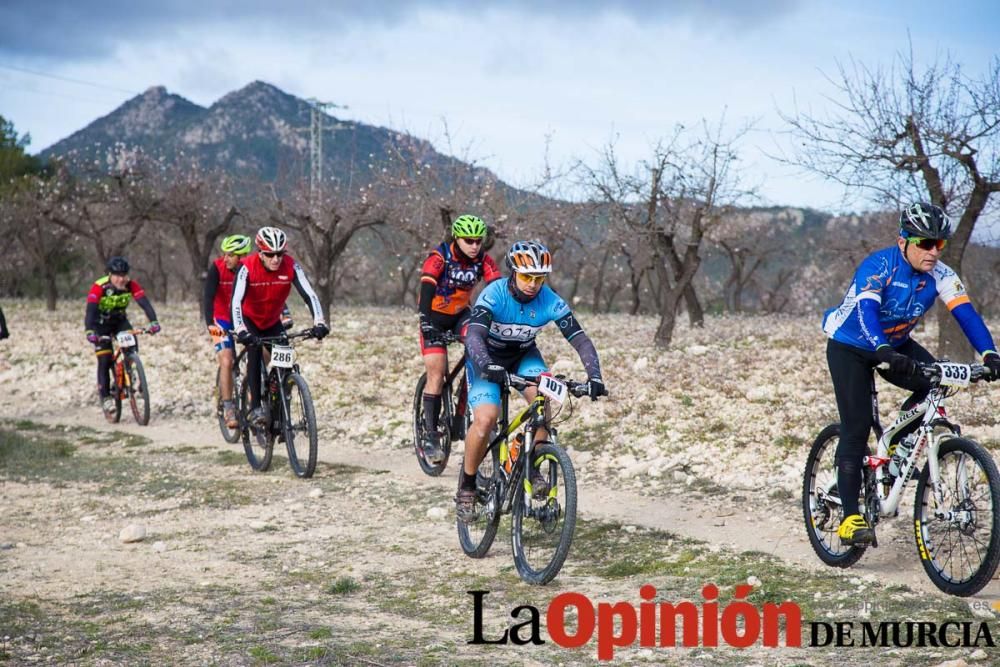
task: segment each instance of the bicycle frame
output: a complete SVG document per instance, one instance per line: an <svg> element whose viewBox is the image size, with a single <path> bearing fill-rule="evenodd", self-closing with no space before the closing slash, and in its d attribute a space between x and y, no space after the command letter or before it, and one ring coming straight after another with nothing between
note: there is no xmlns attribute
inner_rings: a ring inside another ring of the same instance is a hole
<svg viewBox="0 0 1000 667"><path fill-rule="evenodd" d="M119 392L127 391L131 391L131 381L130 374L124 371L124 356L130 351L135 351L137 354L137 345L133 346L122 347L118 341L117 335L113 336L108 336L112 344L113 350L111 370L113 375L113 379ZM129 329L117 333L128 333L134 335L139 335L145 333L145 329Z"/></svg>

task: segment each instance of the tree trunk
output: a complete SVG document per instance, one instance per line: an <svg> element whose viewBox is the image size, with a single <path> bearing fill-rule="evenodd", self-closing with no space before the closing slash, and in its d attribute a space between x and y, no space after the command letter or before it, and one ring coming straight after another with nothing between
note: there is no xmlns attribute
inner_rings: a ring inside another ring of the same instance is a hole
<svg viewBox="0 0 1000 667"><path fill-rule="evenodd" d="M58 292L55 271L50 269L50 265L46 267L45 276L46 300L46 307L47 311L52 312L56 310L56 308L58 297Z"/></svg>
<svg viewBox="0 0 1000 667"><path fill-rule="evenodd" d="M689 282L685 287L683 296L687 310L690 325L695 328L700 328L704 327L704 310L698 298L692 283Z"/></svg>

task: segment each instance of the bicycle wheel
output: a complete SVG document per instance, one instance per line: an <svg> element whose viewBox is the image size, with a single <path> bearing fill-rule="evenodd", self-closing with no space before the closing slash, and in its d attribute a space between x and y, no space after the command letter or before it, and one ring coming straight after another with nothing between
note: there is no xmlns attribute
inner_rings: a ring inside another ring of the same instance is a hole
<svg viewBox="0 0 1000 667"><path fill-rule="evenodd" d="M802 501L807 533L813 549L822 562L830 566L846 568L856 563L864 553L864 547L842 544L837 532L843 517L843 509L837 487L837 468L835 464L835 455L839 439L840 424L831 424L822 430L813 443L807 458L804 477ZM864 484L858 506L864 508Z"/></svg>
<svg viewBox="0 0 1000 667"><path fill-rule="evenodd" d="M990 454L974 441L955 437L943 441L937 454L942 503L938 504L930 478L930 465L925 465L919 477L914 508L915 538L921 561L929 578L943 592L959 596L970 596L980 591L992 578L1000 560L1000 474Z"/></svg>
<svg viewBox="0 0 1000 667"><path fill-rule="evenodd" d="M296 372L291 372L285 377L282 401L282 434L284 438L291 468L299 478L308 478L313 475L317 464L318 443L315 411L309 388L304 378ZM299 455L308 452L304 460Z"/></svg>
<svg viewBox="0 0 1000 667"><path fill-rule="evenodd" d="M133 352L128 355L125 360L125 371L128 375L128 387L127 391L132 412L138 424L148 425L150 417L150 406L149 391L143 366L138 354Z"/></svg>
<svg viewBox="0 0 1000 667"><path fill-rule="evenodd" d="M268 470L272 462L274 439L269 427L259 427L253 424L249 383L244 381L240 387L238 417L240 422L241 436L245 454L250 465L253 470L263 472ZM262 380L262 392L266 392L267 382ZM261 402L269 400L264 395Z"/></svg>
<svg viewBox="0 0 1000 667"><path fill-rule="evenodd" d="M514 491L511 537L515 566L522 580L530 584L540 585L548 583L558 574L569 552L573 538L576 520L577 493L575 473L571 460L562 448L552 443L546 443L533 449L530 470L537 471L548 483L548 492L539 499L529 492L530 484L522 481ZM521 465L525 475L532 475L526 461Z"/></svg>
<svg viewBox="0 0 1000 667"><path fill-rule="evenodd" d="M430 476L440 476L447 464L451 449L451 438L447 428L442 429L441 424L449 424L445 417L439 417L439 430L440 444L444 453L444 457L440 462L435 464L428 461L423 453L423 444L426 432L424 424L423 394L427 378L425 372L418 380L414 394L413 407L413 424L415 456L420 467L424 473ZM445 385L442 397L442 407L444 412L450 416L450 409L447 384Z"/></svg>
<svg viewBox="0 0 1000 667"><path fill-rule="evenodd" d="M215 388L214 393L217 411L217 418L220 431L225 441L234 444L239 442L241 434L239 426L232 429L228 427L225 417L220 383L222 370L220 367L217 371ZM239 395L239 375L235 365L231 371L233 394L234 397Z"/></svg>
<svg viewBox="0 0 1000 667"><path fill-rule="evenodd" d="M490 450L493 456L486 456L480 465L477 474L477 505L479 509L476 520L468 524L457 520L457 529L460 545L465 554L473 558L483 558L489 550L495 538L502 513L503 486L501 480L497 447Z"/></svg>

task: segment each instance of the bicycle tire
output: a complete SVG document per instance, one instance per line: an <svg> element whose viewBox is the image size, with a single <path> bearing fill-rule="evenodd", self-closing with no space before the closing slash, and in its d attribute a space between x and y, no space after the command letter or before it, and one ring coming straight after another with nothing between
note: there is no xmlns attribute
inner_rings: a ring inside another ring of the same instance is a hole
<svg viewBox="0 0 1000 667"><path fill-rule="evenodd" d="M439 424L440 444L444 453L443 459L438 463L432 463L427 460L423 451L423 443L425 434L423 400L423 395L427 379L426 372L418 380L414 393L413 406L413 417L414 451L417 461L422 471L429 476L436 477L441 475L447 465L451 450L451 439L449 429L445 428L443 433L440 427L441 423L449 423L440 421L445 417L439 417ZM450 413L450 405L446 405L451 397L446 398L449 388L447 384L443 386L442 399L442 408L444 412Z"/></svg>
<svg viewBox="0 0 1000 667"><path fill-rule="evenodd" d="M282 405L282 429L291 467L296 476L302 478L311 478L316 470L318 451L318 438L314 405L309 388L304 378L298 372L290 372L285 378L281 401ZM304 464L299 455L303 445L307 445L308 453ZM297 394L302 415L296 414L294 398ZM305 434L305 443L297 437Z"/></svg>
<svg viewBox="0 0 1000 667"><path fill-rule="evenodd" d="M141 425L148 425L150 418L150 394L143 365L137 353L133 352L126 356L125 363L125 370L129 379L127 392L131 409L136 422Z"/></svg>
<svg viewBox="0 0 1000 667"><path fill-rule="evenodd" d="M250 391L248 382L244 382L240 388L238 416L240 423L242 442L247 460L253 470L260 472L266 472L270 467L273 456L274 437L270 432L269 428L259 428L252 424ZM262 380L261 392L266 392L267 384L266 380ZM268 398L264 397L262 401Z"/></svg>
<svg viewBox="0 0 1000 667"><path fill-rule="evenodd" d="M490 450L492 455L484 458L477 472L477 501L480 511L475 521L470 524L457 520L457 529L460 545L464 553L471 558L484 558L495 540L502 514L502 486L500 473L499 455L496 446Z"/></svg>
<svg viewBox="0 0 1000 667"><path fill-rule="evenodd" d="M228 427L225 417L220 384L222 369L217 367L216 381L214 395L216 405L217 419L220 431L224 439L227 443L234 444L240 441L241 431L238 424L233 430ZM233 396L238 396L239 388L239 375L234 361L234 365L231 371L232 380Z"/></svg>
<svg viewBox="0 0 1000 667"><path fill-rule="evenodd" d="M834 461L840 430L840 424L830 424L819 433L811 446L804 472L802 498L805 527L813 550L824 564L834 567L846 568L855 564L864 554L865 546L843 545L836 533L843 518L842 504L824 500L819 495L821 489L828 487L830 497L840 498L836 486L836 468ZM858 507L865 507L864 497Z"/></svg>
<svg viewBox="0 0 1000 667"><path fill-rule="evenodd" d="M938 453L938 465L945 504L941 511L960 513L966 520L937 519L934 512L937 505L930 481L930 465L925 465L919 477L914 505L915 541L926 575L942 592L962 597L974 595L990 582L1000 562L1000 473L991 455L978 443L965 438L950 437L941 444ZM974 568L966 575L957 575L954 569L967 563ZM980 533L985 530L990 532L985 536ZM957 548L959 558L954 557ZM984 544L981 552L978 547Z"/></svg>
<svg viewBox="0 0 1000 667"><path fill-rule="evenodd" d="M529 484L521 482L516 486L512 512L511 541L515 567L522 580L532 585L543 585L551 581L558 574L568 555L572 544L576 521L577 493L575 471L569 457L561 447L553 443L546 443L533 449L530 469L526 461L522 461L522 474L516 478L523 481L529 470L538 469L550 486L545 498L537 499L528 495Z"/></svg>

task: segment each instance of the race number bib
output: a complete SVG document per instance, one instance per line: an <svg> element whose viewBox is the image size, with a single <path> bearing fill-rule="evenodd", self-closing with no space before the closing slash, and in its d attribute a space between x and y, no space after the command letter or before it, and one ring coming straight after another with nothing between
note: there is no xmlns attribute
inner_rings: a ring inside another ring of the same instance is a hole
<svg viewBox="0 0 1000 667"><path fill-rule="evenodd" d="M275 367L288 368L292 368L294 363L294 348L290 346L285 346L273 345L271 352L271 365Z"/></svg>
<svg viewBox="0 0 1000 667"><path fill-rule="evenodd" d="M940 384L945 386L966 387L970 385L971 371L971 367L965 364L951 363L938 363L937 365L941 371L941 377Z"/></svg>
<svg viewBox="0 0 1000 667"><path fill-rule="evenodd" d="M132 333L125 331L116 333L116 337L117 341L120 347L131 347L136 345L136 341L135 337Z"/></svg>
<svg viewBox="0 0 1000 667"><path fill-rule="evenodd" d="M548 398L560 403L565 400L567 393L567 386L563 383L550 376L542 376L539 380L538 388L539 392Z"/></svg>

